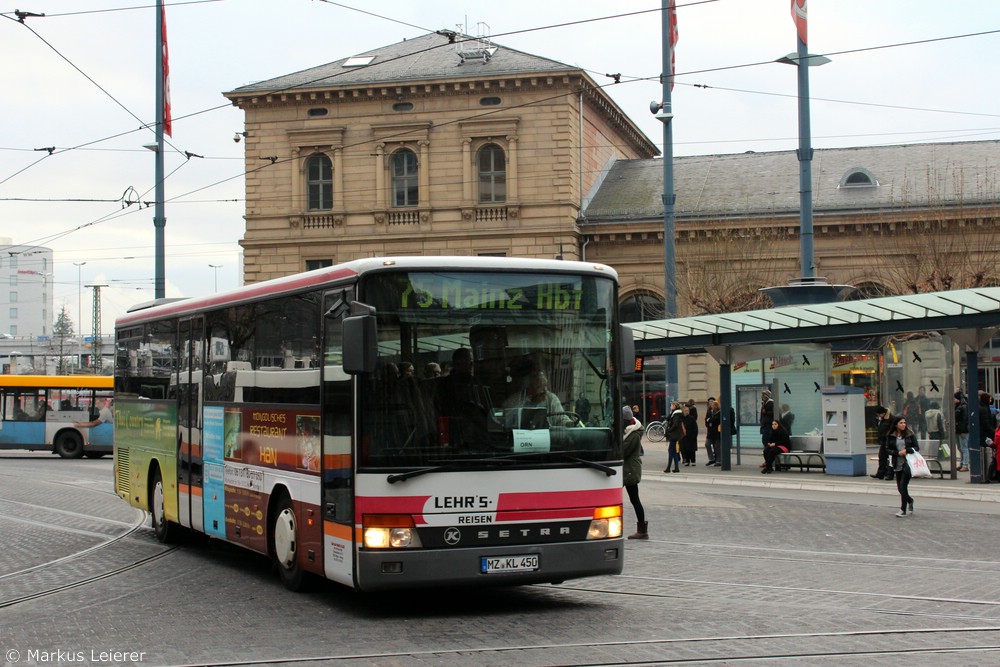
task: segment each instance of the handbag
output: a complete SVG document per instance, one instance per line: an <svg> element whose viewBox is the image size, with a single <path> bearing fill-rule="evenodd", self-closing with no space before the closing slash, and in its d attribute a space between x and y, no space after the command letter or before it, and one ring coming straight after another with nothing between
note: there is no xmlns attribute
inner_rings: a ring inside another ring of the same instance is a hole
<svg viewBox="0 0 1000 667"><path fill-rule="evenodd" d="M945 443L941 443L939 447L939 460L950 460L951 456L949 444Z"/></svg>
<svg viewBox="0 0 1000 667"><path fill-rule="evenodd" d="M916 452L906 454L906 460L911 472L912 477L917 478L931 478L932 474L924 458L917 452Z"/></svg>

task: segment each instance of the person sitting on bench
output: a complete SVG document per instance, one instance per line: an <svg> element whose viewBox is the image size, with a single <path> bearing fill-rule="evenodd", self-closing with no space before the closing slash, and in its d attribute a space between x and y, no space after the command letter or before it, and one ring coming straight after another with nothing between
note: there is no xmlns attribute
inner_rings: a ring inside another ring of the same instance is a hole
<svg viewBox="0 0 1000 667"><path fill-rule="evenodd" d="M763 475L774 472L774 463L780 454L789 452L791 447L790 442L790 436L778 420L773 420L771 424L771 432L769 441L764 448L763 454L765 462L765 468L761 471Z"/></svg>

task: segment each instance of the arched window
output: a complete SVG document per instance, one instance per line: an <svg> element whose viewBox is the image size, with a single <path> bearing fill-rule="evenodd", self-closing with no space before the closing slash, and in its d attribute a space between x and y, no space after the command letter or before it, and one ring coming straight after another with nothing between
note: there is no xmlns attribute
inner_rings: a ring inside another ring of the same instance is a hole
<svg viewBox="0 0 1000 667"><path fill-rule="evenodd" d="M871 172L864 168L857 167L849 170L843 175L840 184L841 188L876 187L879 185L877 180Z"/></svg>
<svg viewBox="0 0 1000 667"><path fill-rule="evenodd" d="M330 158L324 155L318 154L309 157L307 163L307 188L308 210L331 210L333 206L332 165Z"/></svg>
<svg viewBox="0 0 1000 667"><path fill-rule="evenodd" d="M627 297L619 304L619 314L621 323L630 323L657 320L664 318L665 307L663 298L646 292L638 292Z"/></svg>
<svg viewBox="0 0 1000 667"><path fill-rule="evenodd" d="M412 150L402 149L392 155L391 164L393 203L393 207L413 207L419 204L418 167L416 154Z"/></svg>
<svg viewBox="0 0 1000 667"><path fill-rule="evenodd" d="M483 146L478 153L478 163L479 203L500 203L506 201L506 164L504 152L500 146L491 143Z"/></svg>

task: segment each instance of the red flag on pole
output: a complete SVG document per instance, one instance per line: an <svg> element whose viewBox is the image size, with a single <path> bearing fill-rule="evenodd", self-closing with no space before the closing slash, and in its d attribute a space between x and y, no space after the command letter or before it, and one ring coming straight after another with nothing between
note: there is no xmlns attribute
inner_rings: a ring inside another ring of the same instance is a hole
<svg viewBox="0 0 1000 667"><path fill-rule="evenodd" d="M163 84L163 130L165 134L172 137L172 126L169 77L169 67L167 34L165 12L165 8L162 4L160 7L161 15L161 37Z"/></svg>
<svg viewBox="0 0 1000 667"><path fill-rule="evenodd" d="M670 0L669 5L669 41L671 52L670 73L670 89L672 92L674 85L674 81L673 77L676 71L675 60L675 49L679 36L677 24L676 9L676 0Z"/></svg>
<svg viewBox="0 0 1000 667"><path fill-rule="evenodd" d="M807 0L791 0L791 14L796 27L799 38L803 44L807 44L807 8L806 6Z"/></svg>

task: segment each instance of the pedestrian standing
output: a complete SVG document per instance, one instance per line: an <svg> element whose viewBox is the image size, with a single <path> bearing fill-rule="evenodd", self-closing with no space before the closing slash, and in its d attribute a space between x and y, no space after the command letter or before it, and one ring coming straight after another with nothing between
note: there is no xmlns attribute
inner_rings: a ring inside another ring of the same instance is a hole
<svg viewBox="0 0 1000 667"><path fill-rule="evenodd" d="M889 449L898 489L900 496L900 510L895 517L906 517L908 510L911 516L914 512L914 501L908 492L908 487L912 474L906 459L906 455L919 451L919 447L916 434L908 427L906 417L900 417L894 421L888 435Z"/></svg>
<svg viewBox="0 0 1000 667"><path fill-rule="evenodd" d="M877 422L878 463L876 472L870 476L875 479L883 479L892 480L895 476L892 468L889 464L889 452L887 438L891 424L892 425L890 412L885 406L877 406L875 410Z"/></svg>
<svg viewBox="0 0 1000 667"><path fill-rule="evenodd" d="M721 438L721 411L714 397L709 397L707 411L705 419L706 433L705 449L708 459L707 466L713 466L717 461L721 460L721 456L719 452L719 445Z"/></svg>
<svg viewBox="0 0 1000 667"><path fill-rule="evenodd" d="M696 465L697 440L699 428L697 417L697 408L693 405L693 401L689 401L689 404L682 408L684 431L681 443L681 452L685 467Z"/></svg>
<svg viewBox="0 0 1000 667"><path fill-rule="evenodd" d="M772 421L775 419L774 403L771 397L771 391L766 389L761 392L761 405L759 417L761 440L763 446L767 446L771 440Z"/></svg>
<svg viewBox="0 0 1000 667"><path fill-rule="evenodd" d="M954 422L956 435L959 443L960 457L960 462L959 471L964 472L969 470L969 438L968 405L962 391L961 390L954 392Z"/></svg>
<svg viewBox="0 0 1000 667"><path fill-rule="evenodd" d="M670 409L670 415L665 428L668 445L668 461L667 466L664 472L670 472L679 473L680 453L680 441L684 434L683 413L679 402L671 402Z"/></svg>
<svg viewBox="0 0 1000 667"><path fill-rule="evenodd" d="M641 480L641 441L643 430L641 422L633 416L633 411L627 406L623 406L622 410L624 427L623 450L624 459L623 476L624 487L635 512L637 521L637 530L635 534L629 535L627 539L648 539L648 524L645 517L644 509L640 500L638 487Z"/></svg>

